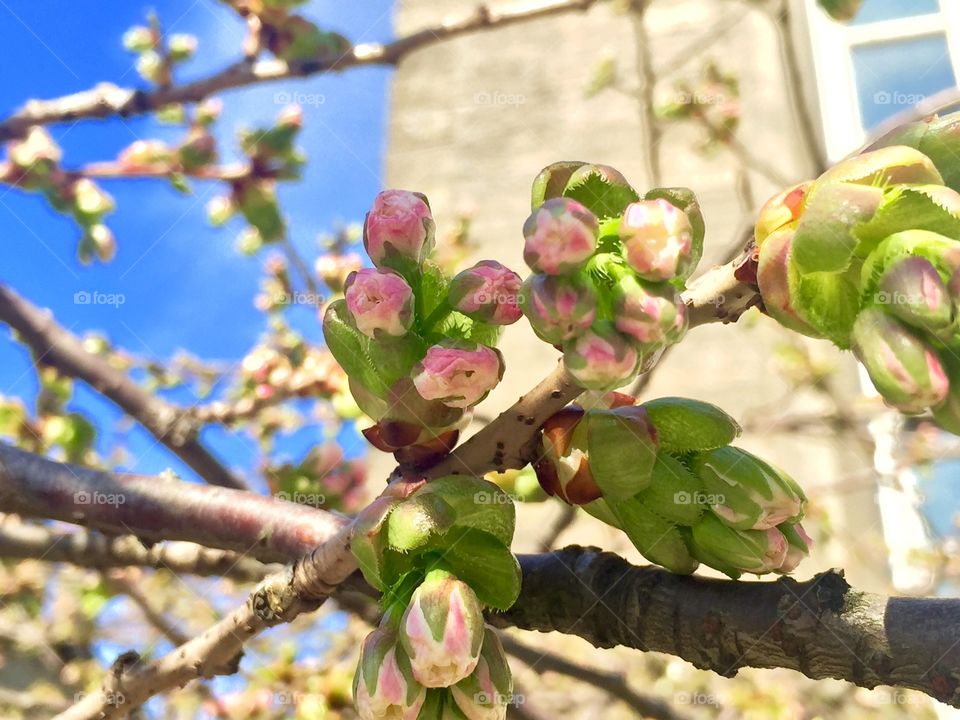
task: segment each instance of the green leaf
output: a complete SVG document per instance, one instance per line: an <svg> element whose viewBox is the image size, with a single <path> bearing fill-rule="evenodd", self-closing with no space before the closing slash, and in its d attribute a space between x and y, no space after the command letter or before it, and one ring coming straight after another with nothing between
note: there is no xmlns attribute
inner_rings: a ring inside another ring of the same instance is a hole
<svg viewBox="0 0 960 720"><path fill-rule="evenodd" d="M419 491L396 506L387 519L386 530L388 547L403 552L415 551L425 547L438 536L444 535L453 525L456 515L454 510L439 494L419 493Z"/></svg>
<svg viewBox="0 0 960 720"><path fill-rule="evenodd" d="M681 453L711 449L729 444L740 434L741 428L733 418L717 406L693 399L677 397L665 397L642 403L656 429L660 450Z"/></svg>
<svg viewBox="0 0 960 720"><path fill-rule="evenodd" d="M928 185L898 186L887 192L881 205L872 219L857 226L853 231L859 242L856 253L861 257L866 257L888 236L901 232L914 229L931 231L950 238L960 238L960 217L946 204L956 196L944 186Z"/></svg>
<svg viewBox="0 0 960 720"><path fill-rule="evenodd" d="M873 216L883 199L883 190L878 187L848 183L817 185L814 191L809 194L803 215L792 241L792 261L803 275L814 272L842 272L848 268L859 242L852 232L856 225L869 219Z"/></svg>
<svg viewBox="0 0 960 720"><path fill-rule="evenodd" d="M586 166L575 171L564 190L563 195L579 202L590 210L600 219L621 216L628 204L638 201L639 197L633 188L614 177L605 176L605 166Z"/></svg>
<svg viewBox="0 0 960 720"><path fill-rule="evenodd" d="M328 308L323 321L323 333L328 348L347 375L379 397L385 397L388 391L388 386L381 377L373 360L370 356L368 348L368 339L354 327L350 321L345 300L341 299L332 303Z"/></svg>
<svg viewBox="0 0 960 720"><path fill-rule="evenodd" d="M472 319L455 311L450 313L440 325L439 329L442 334L452 338L460 339L470 342L495 347L499 341L502 331L502 326L496 326Z"/></svg>
<svg viewBox="0 0 960 720"><path fill-rule="evenodd" d="M489 533L466 527L455 527L442 540L442 560L456 576L471 586L482 604L500 610L506 610L514 603L519 595L522 579L521 569L515 557L505 544Z"/></svg>
<svg viewBox="0 0 960 720"><path fill-rule="evenodd" d="M414 497L422 495L439 495L453 511L453 525L482 531L490 534L507 546L512 542L515 526L515 508L512 498L496 485L483 479L462 475L452 475L432 480L415 493Z"/></svg>
<svg viewBox="0 0 960 720"><path fill-rule="evenodd" d="M430 260L423 262L421 278L418 289L421 305L421 311L424 318L428 316L442 304L446 298L450 282L440 266Z"/></svg>
<svg viewBox="0 0 960 720"><path fill-rule="evenodd" d="M662 452L658 456L652 474L652 480L649 487L638 494L635 498L653 512L668 521L687 526L697 522L705 509L703 502L703 483L679 460L667 453Z"/></svg>
<svg viewBox="0 0 960 720"><path fill-rule="evenodd" d="M789 280L796 307L803 320L842 349L848 349L853 324L860 309L860 298L856 280L860 267L854 262L846 273L821 272L800 276L795 267L791 267Z"/></svg>
<svg viewBox="0 0 960 720"><path fill-rule="evenodd" d="M531 210L536 210L548 199L563 196L564 189L573 173L581 167L588 164L582 161L560 161L543 168L533 181L531 195Z"/></svg>
<svg viewBox="0 0 960 720"><path fill-rule="evenodd" d="M640 553L649 560L679 574L690 574L697 568L697 562L690 552L677 524L664 519L652 511L642 502L635 497L626 500L612 501L606 503L616 518L621 528Z"/></svg>
<svg viewBox="0 0 960 720"><path fill-rule="evenodd" d="M384 534L384 527L390 514L400 501L394 498L380 497L363 510L357 517L351 539L351 551L364 577L370 585L379 590L383 590L395 583L397 559L391 556L394 552L387 549Z"/></svg>

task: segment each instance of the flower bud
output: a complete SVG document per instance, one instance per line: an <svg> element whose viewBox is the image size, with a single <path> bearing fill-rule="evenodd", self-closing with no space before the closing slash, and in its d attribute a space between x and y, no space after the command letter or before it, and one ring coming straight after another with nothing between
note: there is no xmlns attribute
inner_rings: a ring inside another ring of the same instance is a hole
<svg viewBox="0 0 960 720"><path fill-rule="evenodd" d="M693 229L689 219L685 213L664 199L655 199L630 204L625 210L619 230L626 260L641 277L654 282L668 280L678 276L685 276L692 261Z"/></svg>
<svg viewBox="0 0 960 720"><path fill-rule="evenodd" d="M699 454L692 460L692 468L704 484L704 489L714 502L709 506L723 522L738 530L766 530L787 521L796 522L802 517L806 499L802 490L791 478L750 453L729 445Z"/></svg>
<svg viewBox="0 0 960 720"><path fill-rule="evenodd" d="M587 424L583 422L584 410L576 405L566 407L549 418L543 425L540 458L534 465L538 480L545 491L571 505L583 505L598 499L602 494L591 473L587 455Z"/></svg>
<svg viewBox="0 0 960 720"><path fill-rule="evenodd" d="M675 289L668 284L656 285L639 280L632 275L626 275L618 281L613 290L615 326L620 332L632 338L640 345L651 345L679 340L686 327L686 308Z"/></svg>
<svg viewBox="0 0 960 720"><path fill-rule="evenodd" d="M150 28L142 26L135 26L128 29L124 34L122 38L122 42L125 49L130 52L141 53L154 48L156 46L157 36Z"/></svg>
<svg viewBox="0 0 960 720"><path fill-rule="evenodd" d="M116 242L115 237L110 229L105 225L99 223L89 227L88 232L94 251L99 259L103 262L108 262L112 260L116 253Z"/></svg>
<svg viewBox="0 0 960 720"><path fill-rule="evenodd" d="M551 344L559 344L576 337L592 325L596 315L597 299L593 290L587 285L574 278L533 274L525 281L521 291L522 309L537 336Z"/></svg>
<svg viewBox="0 0 960 720"><path fill-rule="evenodd" d="M639 361L639 357L635 348L621 335L611 328L596 325L579 337L564 343L564 362L567 370L582 387L595 390L611 390L623 385L635 376Z"/></svg>
<svg viewBox="0 0 960 720"><path fill-rule="evenodd" d="M362 269L353 273L347 278L344 291L347 308L358 330L368 337L377 338L377 330L386 335L397 337L405 335L411 326L413 318L413 293L406 281L398 274L390 270L374 269Z"/></svg>
<svg viewBox="0 0 960 720"><path fill-rule="evenodd" d="M59 162L62 156L62 150L55 143L47 130L41 126L34 126L29 129L26 136L22 141L14 142L9 145L8 154L12 163L19 168L29 172L37 165L54 165Z"/></svg>
<svg viewBox="0 0 960 720"><path fill-rule="evenodd" d="M590 471L597 485L608 500L631 497L649 486L658 448L656 431L645 409L640 406L629 406L608 410L588 410L586 417Z"/></svg>
<svg viewBox="0 0 960 720"><path fill-rule="evenodd" d="M519 305L519 295L521 287L521 278L515 273L497 261L485 260L461 272L452 279L448 294L448 303L456 310L473 319L497 325L508 325L517 321L522 315Z"/></svg>
<svg viewBox="0 0 960 720"><path fill-rule="evenodd" d="M852 346L854 353L866 369L875 387L888 403L906 413L917 413L943 402L949 389L949 383L943 367L936 353L925 343L898 320L888 315L881 309L874 307L861 311L854 325L852 335Z"/></svg>
<svg viewBox="0 0 960 720"><path fill-rule="evenodd" d="M387 717L399 720L416 720L426 697L426 690L414 678L410 661L402 648L398 645L395 630L379 627L371 632L365 639L361 648L360 660L355 674L353 690L356 709L361 720L379 720Z"/></svg>
<svg viewBox="0 0 960 720"><path fill-rule="evenodd" d="M502 379L504 369L502 359L498 351L483 345L478 345L471 349L456 346L434 345L428 349L425 358L413 369L413 382L418 393L426 400L437 400L451 408L467 408L479 403Z"/></svg>
<svg viewBox="0 0 960 720"><path fill-rule="evenodd" d="M105 214L113 211L115 204L111 196L98 187L95 183L87 178L80 178L73 184L72 188L76 213L85 218L98 218Z"/></svg>
<svg viewBox="0 0 960 720"><path fill-rule="evenodd" d="M449 572L436 569L428 572L423 582L414 592L400 622L399 639L410 658L413 675L425 687L448 687L466 678L477 666L484 634L484 620L481 607L472 589Z"/></svg>
<svg viewBox="0 0 960 720"><path fill-rule="evenodd" d="M932 332L949 327L953 322L953 308L948 290L934 266L923 257L911 255L892 264L880 279L879 288L875 300L884 310L914 327Z"/></svg>
<svg viewBox="0 0 960 720"><path fill-rule="evenodd" d="M755 226L755 239L757 246L761 247L766 238L778 230L795 222L800 217L805 197L812 183L808 181L785 190L769 199L760 210Z"/></svg>
<svg viewBox="0 0 960 720"><path fill-rule="evenodd" d="M533 271L550 275L561 275L570 273L580 268L595 251L599 226L597 219L586 207L569 198L558 197L546 201L528 217L522 229L525 239L524 260Z"/></svg>
<svg viewBox="0 0 960 720"><path fill-rule="evenodd" d="M165 171L169 169L174 158L171 150L164 142L157 140L137 140L123 150L118 157L118 164L123 170L131 172L154 171Z"/></svg>
<svg viewBox="0 0 960 720"><path fill-rule="evenodd" d="M348 277L362 268L363 261L360 255L354 252L342 254L332 252L318 257L315 263L315 270L318 277L334 292L342 292Z"/></svg>
<svg viewBox="0 0 960 720"><path fill-rule="evenodd" d="M479 661L473 672L450 689L451 697L468 720L504 720L513 691L512 676L506 656L496 632L491 627L486 627Z"/></svg>
<svg viewBox="0 0 960 720"><path fill-rule="evenodd" d="M789 228L783 228L766 237L760 249L757 276L757 280L761 293L765 312L786 328L811 337L822 337L819 333L804 320L797 309L795 291L790 282L792 243L796 230Z"/></svg>
<svg viewBox="0 0 960 720"><path fill-rule="evenodd" d="M207 203L206 209L209 221L213 225L218 227L224 225L233 215L237 209L231 197L227 196L216 196Z"/></svg>
<svg viewBox="0 0 960 720"><path fill-rule="evenodd" d="M808 536L801 524L785 523L777 527L786 539L788 544L787 552L784 560L777 572L785 574L793 572L802 560L809 556L809 550L813 543L812 539Z"/></svg>
<svg viewBox="0 0 960 720"><path fill-rule="evenodd" d="M785 537L776 527L765 530L737 530L724 523L713 513L707 512L691 529L691 548L694 554L701 562L734 578L745 572L763 574L780 568L786 559L789 546Z"/></svg>
<svg viewBox="0 0 960 720"><path fill-rule="evenodd" d="M365 220L363 231L364 246L373 263L379 267L405 265L411 262L418 265L430 254L434 245L435 226L430 209L425 197L421 194L402 190L386 190L379 194Z"/></svg>

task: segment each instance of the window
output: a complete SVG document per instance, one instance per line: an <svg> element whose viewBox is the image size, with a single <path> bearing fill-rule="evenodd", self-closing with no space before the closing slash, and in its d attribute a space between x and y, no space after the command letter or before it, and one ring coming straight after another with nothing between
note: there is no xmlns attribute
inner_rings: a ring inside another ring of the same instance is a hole
<svg viewBox="0 0 960 720"><path fill-rule="evenodd" d="M817 90L820 102L827 155L832 162L838 160L864 143L870 131L892 116L921 102L940 91L955 86L960 75L960 0L866 0L856 19L847 25L833 22L816 6L815 0L806 0L811 32Z"/></svg>

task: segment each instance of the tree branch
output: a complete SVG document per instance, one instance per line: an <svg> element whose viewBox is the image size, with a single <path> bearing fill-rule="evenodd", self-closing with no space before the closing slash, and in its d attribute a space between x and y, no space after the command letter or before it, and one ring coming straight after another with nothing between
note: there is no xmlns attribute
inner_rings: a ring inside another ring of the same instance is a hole
<svg viewBox="0 0 960 720"><path fill-rule="evenodd" d="M814 678L835 677L869 688L885 683L917 689L960 708L956 677L960 677L960 599L896 598L863 593L850 587L837 572L825 573L803 583L786 577L775 582L735 582L674 575L656 567L634 567L618 556L591 548L572 547L549 554L518 556L523 573L522 593L513 608L491 618L501 626L579 635L598 647L625 646L674 654L698 666L729 676L742 667L785 667ZM116 528L147 538L172 537L227 549L251 548L250 554L267 561L301 559L279 588L270 607L297 609L297 599L332 592L331 572L341 582L357 569L348 545L351 521L339 515L241 492L141 476L120 476L58 464L0 444L0 510L24 511L97 527ZM250 615L240 612L197 640L185 657L227 657L222 644L233 627L246 628ZM73 502L73 491L125 491L125 503L79 506ZM163 664L164 677L184 681L197 675ZM400 493L412 491L416 484L392 484Z"/></svg>
<svg viewBox="0 0 960 720"><path fill-rule="evenodd" d="M957 708L960 704L957 679L960 674L960 599L886 597L854 590L837 570L820 574L803 583L787 577L774 582L727 581L675 575L656 567L635 567L616 555L593 548L570 547L552 554L520 556L524 586L515 606L493 618L495 624L545 632L554 631L578 635L597 647L622 646L677 655L698 667L731 677L742 667L793 669L815 679L838 678L869 688L879 685L894 685L916 689Z"/></svg>
<svg viewBox="0 0 960 720"><path fill-rule="evenodd" d="M51 100L33 100L0 123L0 141L22 137L30 126L67 122L88 118L103 118L115 115L127 117L143 114L174 104L199 102L220 91L291 78L303 77L367 65L395 65L410 53L429 45L471 33L528 21L571 11L586 11L599 0L533 0L500 11L483 4L466 16L445 20L387 44L369 43L355 45L351 50L338 57L325 57L289 63L276 59L256 61L244 60L233 64L213 75L190 83L147 91L102 83L92 89Z"/></svg>
<svg viewBox="0 0 960 720"><path fill-rule="evenodd" d="M147 545L133 535L112 536L86 531L64 532L37 525L8 523L0 524L0 557L25 559L29 558L51 562L66 562L82 567L102 569L118 567L137 566L168 570L175 573L202 576L229 577L238 582L261 581L268 573L269 567L252 558L242 556L233 551L213 549L187 542L160 542Z"/></svg>
<svg viewBox="0 0 960 720"><path fill-rule="evenodd" d="M232 488L246 488L246 484L227 470L199 440L193 424L181 422L183 413L180 409L147 391L123 373L110 366L105 360L87 351L79 339L54 321L51 313L42 311L18 295L10 288L0 285L0 320L16 331L33 352L36 363L54 367L64 375L82 380L109 399L127 414L140 422L149 432L209 483Z"/></svg>

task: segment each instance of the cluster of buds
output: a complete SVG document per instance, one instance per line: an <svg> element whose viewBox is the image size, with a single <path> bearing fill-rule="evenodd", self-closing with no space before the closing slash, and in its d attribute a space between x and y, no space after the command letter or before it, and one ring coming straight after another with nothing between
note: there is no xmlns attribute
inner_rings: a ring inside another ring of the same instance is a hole
<svg viewBox="0 0 960 720"><path fill-rule="evenodd" d="M357 513L367 504L366 469L363 459L346 460L340 447L332 443L324 443L312 447L301 460L265 467L262 473L267 480L271 494L279 499L345 513Z"/></svg>
<svg viewBox="0 0 960 720"><path fill-rule="evenodd" d="M451 450L470 412L499 382L504 372L503 359L494 346L501 327L518 320L521 282L517 274L495 261L483 261L449 279L429 258L434 246L435 225L427 199L419 193L390 189L379 194L364 222L363 245L374 267L352 271L343 282L344 297L329 304L323 322L328 347L349 375L351 391L360 408L375 421L363 434L376 448L395 454L402 463L417 465Z"/></svg>
<svg viewBox="0 0 960 720"><path fill-rule="evenodd" d="M282 240L286 233L286 227L276 195L276 181L298 179L305 157L294 144L303 124L303 110L297 105L290 105L282 109L272 127L255 130L242 130L239 135L240 148L248 160L247 171L229 180L230 191L228 195L217 196L208 203L207 210L211 223L219 226L227 222L234 214L239 213L249 226L240 239L240 249L247 254L254 254L266 244Z"/></svg>
<svg viewBox="0 0 960 720"><path fill-rule="evenodd" d="M171 85L174 66L191 58L197 49L198 42L195 36L187 34L172 34L165 38L161 32L157 16L151 13L147 26L134 26L123 35L123 45L126 50L137 55L136 70L145 81L164 87Z"/></svg>
<svg viewBox="0 0 960 720"><path fill-rule="evenodd" d="M259 402L272 400L275 396L286 397L329 397L342 390L346 385L346 377L333 357L325 350L308 344L300 337L292 333L281 333L274 343L259 345L241 360L241 382L235 393L237 402L249 399Z"/></svg>
<svg viewBox="0 0 960 720"><path fill-rule="evenodd" d="M955 349L960 337L957 321L960 304L960 192L949 186L932 158L906 145L888 145L843 161L814 181L803 183L772 198L762 210L755 229L759 253L757 280L768 313L786 327L811 336L828 338L842 349L851 348L888 404L906 413L919 413L930 409L944 428L960 434L960 368ZM951 124L940 121L933 134L946 144L955 133L956 118ZM944 157L941 166L950 169Z"/></svg>
<svg viewBox="0 0 960 720"><path fill-rule="evenodd" d="M172 146L160 140L137 140L122 151L117 158L117 166L121 173L133 175L143 174L157 176L194 175L202 176L205 170L218 160L218 154L216 140L209 129L219 116L223 105L217 100L209 100L199 106L187 130L186 134L180 142Z"/></svg>
<svg viewBox="0 0 960 720"><path fill-rule="evenodd" d="M808 551L810 542L801 525L806 500L802 490L789 476L750 453L730 445L741 431L736 422L716 406L681 398L662 398L637 405L633 397L619 393L589 395L584 405L570 405L544 423L536 473L544 490L570 504L580 505L605 522L622 530L646 558L677 573L692 573L701 562L736 578L742 573L791 572Z"/></svg>
<svg viewBox="0 0 960 720"><path fill-rule="evenodd" d="M514 508L505 495L491 483L475 478L455 476L436 479L403 498L391 497L389 491L360 514L352 549L367 580L384 593L385 612L379 627L365 639L354 682L355 705L361 720L391 718L503 720L512 692L512 678L505 654L494 630L484 623L483 606L510 607L519 591L519 569L509 549L514 527Z"/></svg>
<svg viewBox="0 0 960 720"><path fill-rule="evenodd" d="M524 259L533 272L522 286L522 309L537 336L563 350L566 369L585 388L610 391L652 367L666 346L679 341L686 329L686 311L679 294L687 277L693 272L702 252L703 222L693 193L684 189L652 189L642 200L619 172L606 166L563 161L546 167L533 181L533 211L524 225Z"/></svg>
<svg viewBox="0 0 960 720"><path fill-rule="evenodd" d="M303 4L304 0L225 0L248 24L248 35L244 43L245 54L252 58L265 48L282 60L294 62L307 60L321 63L341 57L352 48L352 43L339 33L322 31L308 19L290 12L297 5Z"/></svg>
<svg viewBox="0 0 960 720"><path fill-rule="evenodd" d="M0 163L0 182L43 194L55 210L73 217L82 230L78 253L81 262L88 262L95 257L104 262L111 260L117 248L113 234L103 222L104 217L115 209L114 200L91 179L80 174L67 171L60 167L62 152L44 128L36 126L31 128L25 137L7 144L7 161Z"/></svg>

